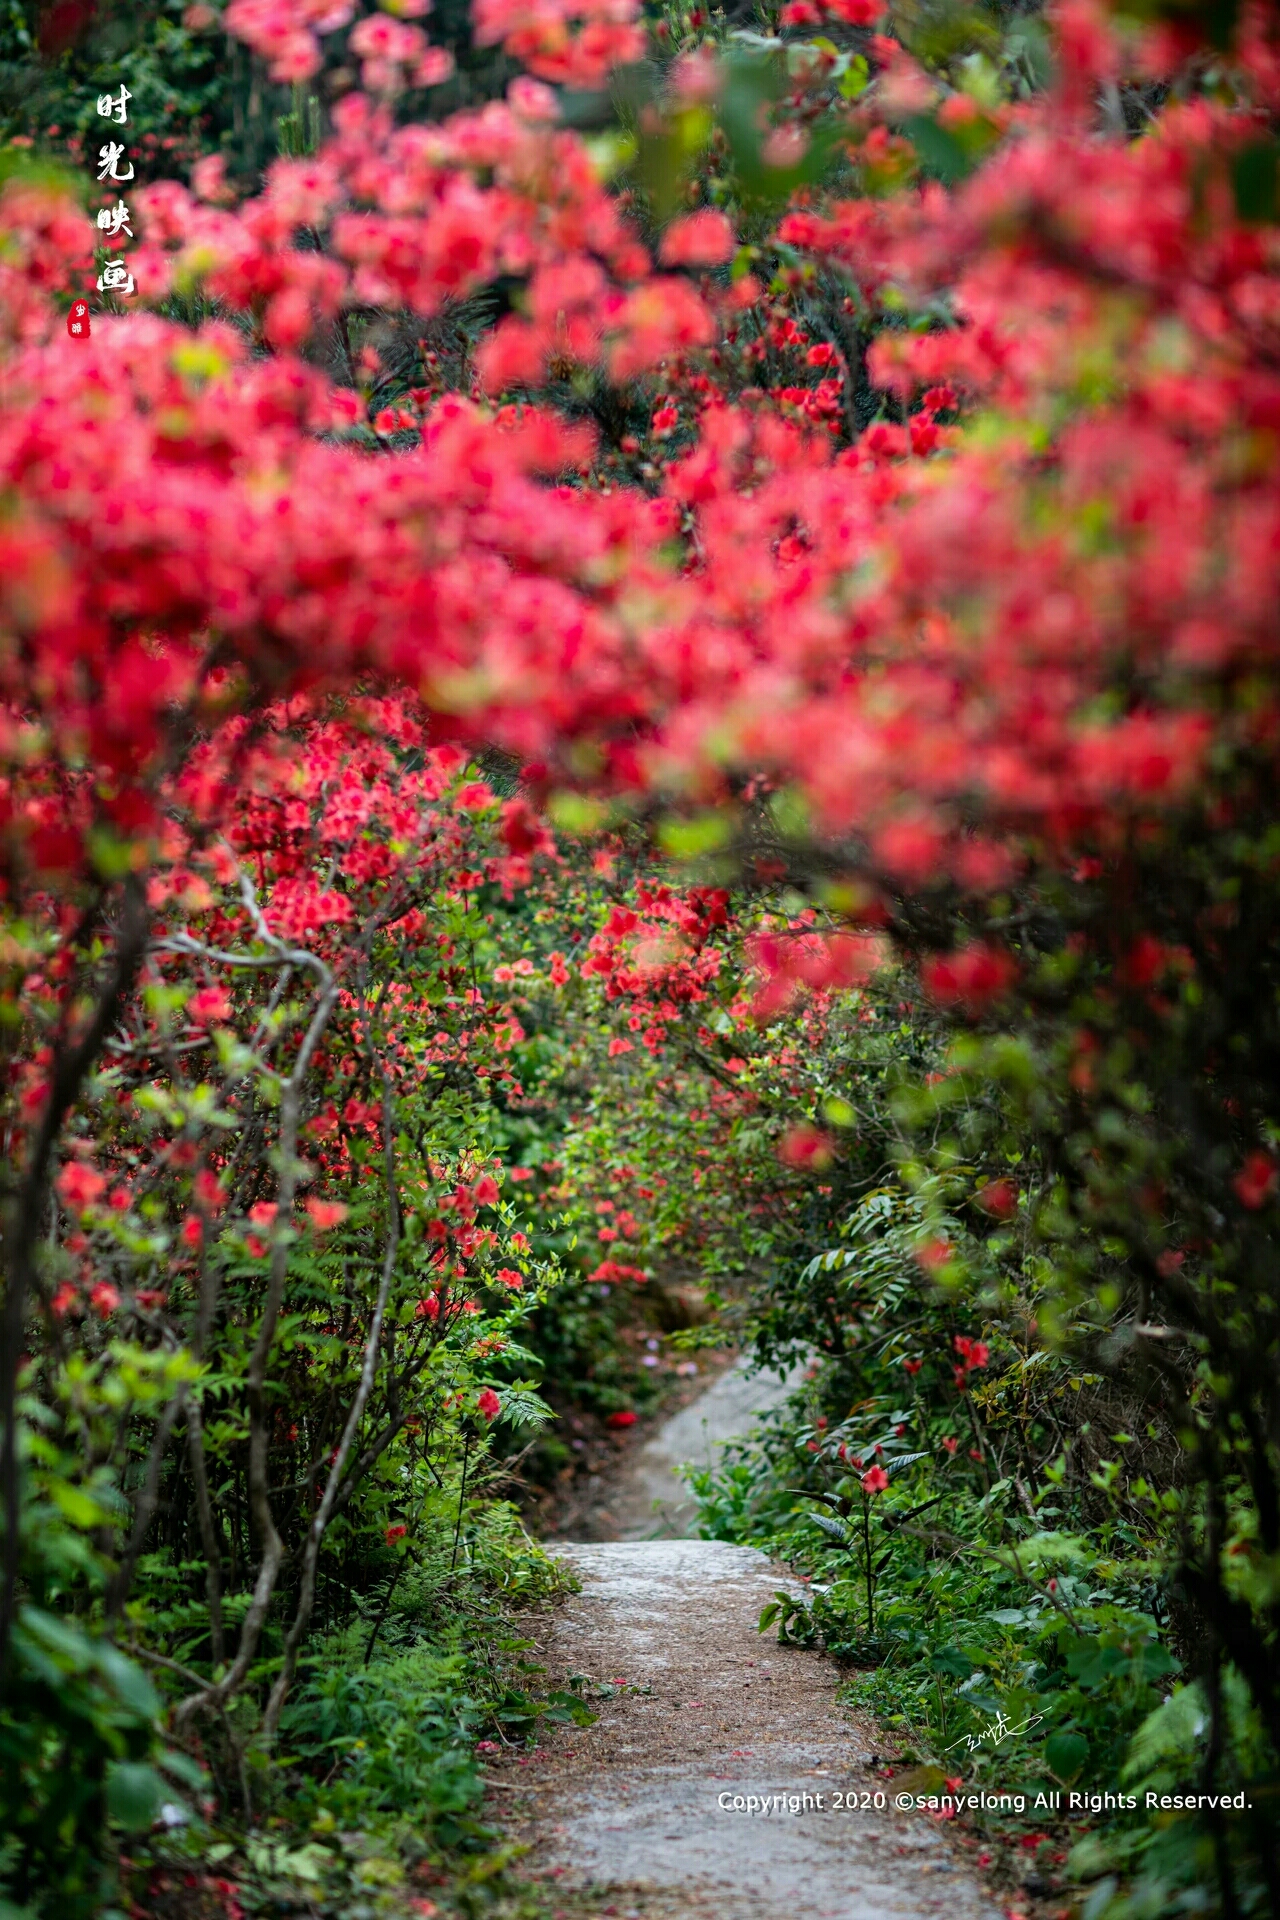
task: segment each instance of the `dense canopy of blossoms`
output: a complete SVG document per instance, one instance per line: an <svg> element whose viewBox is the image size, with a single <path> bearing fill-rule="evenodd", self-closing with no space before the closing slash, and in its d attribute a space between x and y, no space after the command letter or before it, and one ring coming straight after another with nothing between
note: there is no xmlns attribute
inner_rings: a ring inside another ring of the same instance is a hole
<svg viewBox="0 0 1280 1920"><path fill-rule="evenodd" d="M74 865L77 834L105 821L126 836L142 828L178 714L374 669L411 684L437 713L551 768L582 734L599 742L605 782L717 801L752 772L796 790L817 830L890 885L946 874L983 894L1013 878L1031 848L1100 857L1135 817L1181 807L1216 754L1270 752L1276 713L1253 676L1273 658L1280 510L1268 448L1280 410L1276 229L1238 214L1232 173L1256 123L1235 104L1172 105L1138 142L1104 138L1088 118L1092 84L1116 70L1118 44L1098 17L1065 11L1059 93L1018 111L1003 145L960 188L827 204L785 215L779 237L864 290L924 302L948 289L951 325L878 334L869 370L899 407L838 452L826 431L705 382L694 443L679 446L650 496L591 485L592 435L533 407L421 393L370 436L355 389L331 386L299 351L347 305L377 303L426 313L504 273L528 281L522 313L501 320L477 356L489 392L535 384L555 356L622 380L699 363L740 298L712 277L733 237L724 216L706 210L669 230L660 271L579 137L513 103L397 128L386 106L351 95L315 159L276 161L257 200L229 208L216 164L197 169L198 194L170 184L142 192L138 284L153 297L196 284L252 317L260 353L226 322L192 331L144 314L102 320L74 355L57 331L57 298L82 273L89 237L67 204L27 186L6 188L5 393L0 460L12 500L5 528L6 868ZM1241 49L1248 96L1268 110L1277 85L1268 14L1257 11ZM309 32L316 9L273 5L235 30ZM98 771L72 816L55 767ZM672 570L669 542L690 533L696 563ZM407 428L415 443L387 455L387 434Z"/></svg>

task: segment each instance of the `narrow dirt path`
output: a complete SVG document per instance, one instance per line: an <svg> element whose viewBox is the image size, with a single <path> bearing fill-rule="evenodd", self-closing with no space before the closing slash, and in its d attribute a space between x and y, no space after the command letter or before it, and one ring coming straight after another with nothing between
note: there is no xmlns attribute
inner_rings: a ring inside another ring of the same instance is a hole
<svg viewBox="0 0 1280 1920"><path fill-rule="evenodd" d="M560 1544L583 1589L547 1622L540 1647L549 1685L576 1683L599 1716L594 1726L556 1728L533 1755L501 1759L492 1770L491 1814L530 1849L525 1869L548 1885L553 1912L569 1917L620 1915L626 1920L927 1920L997 1920L998 1909L954 1859L928 1816L895 1812L869 1725L838 1707L835 1670L819 1656L757 1634L758 1613L786 1578L761 1552L722 1543L669 1538ZM635 1525L652 1502L652 1481L636 1488Z"/></svg>
<svg viewBox="0 0 1280 1920"><path fill-rule="evenodd" d="M747 1433L758 1414L784 1401L805 1376L804 1363L785 1374L753 1373L739 1360L689 1404L665 1421L649 1439L629 1454L616 1475L609 1476L577 1520L571 1537L576 1541L638 1540L665 1537L685 1537L694 1530L698 1505L676 1470L682 1464L712 1465L723 1442Z"/></svg>

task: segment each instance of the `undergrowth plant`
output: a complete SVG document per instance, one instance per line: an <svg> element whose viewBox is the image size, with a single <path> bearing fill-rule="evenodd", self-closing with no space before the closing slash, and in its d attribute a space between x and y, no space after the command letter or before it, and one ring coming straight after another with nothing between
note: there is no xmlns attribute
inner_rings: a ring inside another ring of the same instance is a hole
<svg viewBox="0 0 1280 1920"><path fill-rule="evenodd" d="M815 1366L802 1393L710 1468L688 1470L704 1536L750 1543L789 1561L804 1577L803 1595L782 1590L759 1621L788 1639L823 1646L845 1668L849 1697L885 1724L918 1792L1008 1790L1024 1795L1021 1820L1004 1810L966 1816L998 1854L1005 1874L1042 1893L1082 1886L1089 1915L1196 1910L1224 1833L1246 1909L1265 1897L1274 1832L1269 1798L1277 1760L1271 1735L1239 1673L1227 1667L1221 1737L1216 1737L1191 1610L1175 1569L1192 1494L1180 1476L1177 1436L1143 1406L1140 1385L1122 1369L1092 1370L1080 1356L1083 1338L1044 1340L1036 1313L1053 1294L1042 1271L989 1267L985 1287L963 1286L930 1249L926 1225L978 1267L978 1254L957 1218L944 1219L935 1183L874 1191L848 1217L843 1243L807 1263L791 1284L788 1329L829 1347L833 1313L844 1329L840 1352ZM1169 1796L1199 1790L1224 1809L1171 1817ZM779 1314L770 1301L761 1323L762 1351L773 1355Z"/></svg>

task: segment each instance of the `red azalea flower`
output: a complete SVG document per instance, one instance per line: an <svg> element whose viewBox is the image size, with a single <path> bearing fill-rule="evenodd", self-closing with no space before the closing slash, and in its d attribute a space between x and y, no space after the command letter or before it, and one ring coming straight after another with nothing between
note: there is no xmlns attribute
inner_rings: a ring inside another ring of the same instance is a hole
<svg viewBox="0 0 1280 1920"><path fill-rule="evenodd" d="M305 1209L316 1232L325 1232L340 1224L347 1218L349 1210L345 1204L313 1197L306 1200Z"/></svg>
<svg viewBox="0 0 1280 1920"><path fill-rule="evenodd" d="M64 1165L55 1183L60 1196L69 1209L76 1212L82 1212L101 1198L106 1186L106 1180L97 1170L83 1162L73 1161Z"/></svg>
<svg viewBox="0 0 1280 1920"><path fill-rule="evenodd" d="M976 1194L976 1202L982 1209L998 1219L1008 1219L1017 1208L1017 1194L1013 1182L1002 1179L990 1182Z"/></svg>
<svg viewBox="0 0 1280 1920"><path fill-rule="evenodd" d="M1278 1170L1275 1158L1267 1152L1256 1150L1248 1155L1232 1182L1233 1188L1242 1205L1251 1210L1259 1210L1276 1191Z"/></svg>
<svg viewBox="0 0 1280 1920"><path fill-rule="evenodd" d="M797 1169L820 1168L827 1166L833 1158L834 1143L830 1135L812 1126L798 1125L788 1129L778 1147L778 1156L784 1165Z"/></svg>

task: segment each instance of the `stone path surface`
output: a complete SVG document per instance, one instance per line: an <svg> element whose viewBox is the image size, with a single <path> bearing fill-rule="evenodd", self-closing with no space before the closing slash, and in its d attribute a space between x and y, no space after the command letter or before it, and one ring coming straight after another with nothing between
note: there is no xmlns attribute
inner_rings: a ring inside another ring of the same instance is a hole
<svg viewBox="0 0 1280 1920"><path fill-rule="evenodd" d="M593 1727L555 1727L532 1756L506 1756L492 1766L490 1813L529 1848L523 1867L547 1886L551 1911L576 1920L614 1914L632 1920L992 1920L1000 1914L925 1814L894 1811L892 1786L882 1778L873 1728L836 1704L837 1673L821 1656L756 1633L759 1611L788 1579L761 1552L724 1543L658 1538L560 1544L581 1582L581 1591L545 1622L539 1649L549 1685L574 1683L599 1717ZM634 1524L651 1515L652 1487L647 1480L635 1492ZM677 1418L700 1414L701 1401Z"/></svg>
<svg viewBox="0 0 1280 1920"><path fill-rule="evenodd" d="M806 1370L803 1362L786 1374L750 1373L741 1361L717 1379L703 1394L668 1420L632 1454L622 1475L603 1491L598 1503L584 1515L575 1535L579 1539L636 1540L660 1537L684 1537L694 1529L698 1505L675 1470L680 1464L713 1465L724 1441L746 1434L758 1414L782 1402L802 1380Z"/></svg>

